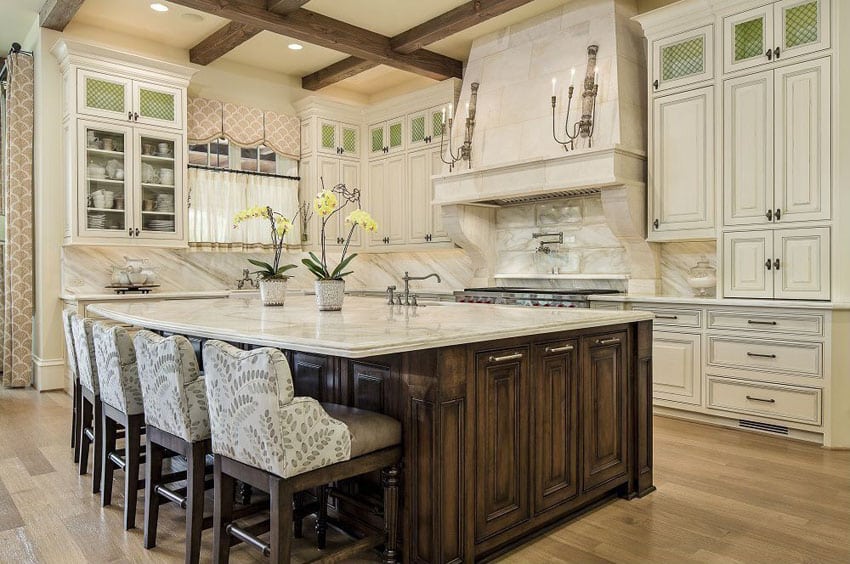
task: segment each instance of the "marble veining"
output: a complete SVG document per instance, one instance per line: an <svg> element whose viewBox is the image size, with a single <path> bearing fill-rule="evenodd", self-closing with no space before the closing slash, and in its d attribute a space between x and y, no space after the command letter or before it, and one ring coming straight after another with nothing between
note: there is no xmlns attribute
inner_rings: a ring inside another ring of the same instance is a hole
<svg viewBox="0 0 850 564"><path fill-rule="evenodd" d="M689 269L696 265L697 261L706 258L713 267L718 268L717 277L721 281L721 274L718 267L716 241L692 241L688 242L665 243L660 245L661 249L660 255L662 282L662 294L669 296L693 296L694 292L687 282L687 277Z"/></svg>
<svg viewBox="0 0 850 564"><path fill-rule="evenodd" d="M347 296L341 312L318 312L313 296L287 296L286 305L280 308L263 307L257 297L157 302L115 302L90 305L87 311L107 318L148 328L307 352L357 358L549 333L647 320L652 319L652 313L578 309L548 309L478 304L434 303L418 308L386 305L380 299Z"/></svg>

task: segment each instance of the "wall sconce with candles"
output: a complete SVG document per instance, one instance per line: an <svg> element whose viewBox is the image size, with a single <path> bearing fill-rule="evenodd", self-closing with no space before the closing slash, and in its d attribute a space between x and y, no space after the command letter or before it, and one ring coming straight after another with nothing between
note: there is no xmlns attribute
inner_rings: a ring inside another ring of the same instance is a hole
<svg viewBox="0 0 850 564"><path fill-rule="evenodd" d="M598 72L597 61L598 45L590 45L587 50L588 56L587 70L583 85L582 100L582 114L580 119L574 123L571 132L569 123L571 106L574 90L575 68L571 69L570 85L568 90L567 111L564 126L564 131L567 138L564 142L558 138L556 127L556 108L557 104L556 87L556 79L552 78L552 94L551 98L552 116L552 131L555 141L563 146L566 151L575 150L575 141L579 138L588 138L588 147L592 147L592 139L595 122L595 110L598 91Z"/></svg>
<svg viewBox="0 0 850 564"><path fill-rule="evenodd" d="M445 108L443 108L442 117L441 147L440 156L441 160L450 167L449 171L451 172L455 163L461 160L466 160L471 170L471 163L472 138L474 130L477 99L477 93L479 86L478 82L471 83L471 94L470 101L466 106L467 116L465 122L464 141L461 147L459 147L456 154L452 147L453 104L448 105L448 119ZM443 142L447 125L448 123L449 137L448 156L449 160L446 160Z"/></svg>

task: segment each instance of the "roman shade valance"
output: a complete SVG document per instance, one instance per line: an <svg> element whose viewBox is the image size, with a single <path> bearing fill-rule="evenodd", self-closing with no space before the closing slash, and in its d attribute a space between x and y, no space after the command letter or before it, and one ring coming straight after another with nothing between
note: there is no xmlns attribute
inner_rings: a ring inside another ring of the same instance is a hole
<svg viewBox="0 0 850 564"><path fill-rule="evenodd" d="M279 154L296 159L300 158L300 120L296 117L246 106L202 98L190 98L188 102L188 138L190 143L205 143L223 137L238 146L251 147L263 144Z"/></svg>

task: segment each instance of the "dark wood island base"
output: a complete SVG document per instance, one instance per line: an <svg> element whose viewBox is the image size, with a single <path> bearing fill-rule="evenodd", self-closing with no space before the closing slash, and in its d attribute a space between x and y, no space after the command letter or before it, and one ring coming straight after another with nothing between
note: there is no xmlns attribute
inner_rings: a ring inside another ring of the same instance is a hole
<svg viewBox="0 0 850 564"><path fill-rule="evenodd" d="M652 438L651 385L652 321L407 352L357 360L288 350L297 394L385 413L403 421L404 460L402 513L404 562L454 562L487 560L614 496L630 499L652 493ZM363 509L338 498L334 511L341 520L356 526L365 519ZM343 483L342 489L377 492L378 478L371 483Z"/></svg>

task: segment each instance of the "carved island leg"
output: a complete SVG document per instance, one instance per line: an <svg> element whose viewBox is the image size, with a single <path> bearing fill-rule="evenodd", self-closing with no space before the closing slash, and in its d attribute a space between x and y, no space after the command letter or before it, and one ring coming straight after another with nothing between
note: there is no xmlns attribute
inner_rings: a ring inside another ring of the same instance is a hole
<svg viewBox="0 0 850 564"><path fill-rule="evenodd" d="M633 439L635 443L634 455L635 459L633 466L634 470L632 481L636 496L641 497L654 491L652 468L653 462L652 362L652 347L653 337L652 320L636 323L637 331L636 363L635 370L633 413L634 429Z"/></svg>

